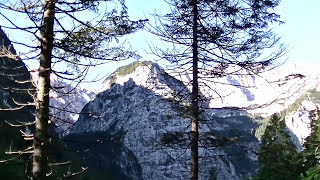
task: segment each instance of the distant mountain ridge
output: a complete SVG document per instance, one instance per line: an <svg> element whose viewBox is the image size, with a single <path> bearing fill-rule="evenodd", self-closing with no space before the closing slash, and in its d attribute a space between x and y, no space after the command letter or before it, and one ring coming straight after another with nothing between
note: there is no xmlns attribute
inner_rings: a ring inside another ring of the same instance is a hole
<svg viewBox="0 0 320 180"><path fill-rule="evenodd" d="M210 107L214 108L231 107L237 107L247 109L250 113L264 116L268 116L276 112L280 112L286 108L307 91L316 87L320 84L320 71L315 67L302 66L294 63L287 63L277 67L272 67L261 72L262 73L257 74L235 67L229 67L227 70L226 76L218 78L213 78L202 76L206 81L205 83L211 88L204 86L200 87L200 91L210 99ZM175 78L179 79L187 84L190 80L190 76L184 72L182 73L178 73L173 72ZM200 83L205 81L200 79Z"/></svg>
<svg viewBox="0 0 320 180"><path fill-rule="evenodd" d="M51 120L54 124L54 128L55 132L62 136L68 134L71 127L77 120L82 109L96 94L94 91L89 91L85 89L78 86L75 86L58 77L52 73L50 77L51 86L55 89L50 90L50 95L49 93L50 101L50 113L52 118ZM35 86L37 85L38 74L37 70L31 70L31 79Z"/></svg>

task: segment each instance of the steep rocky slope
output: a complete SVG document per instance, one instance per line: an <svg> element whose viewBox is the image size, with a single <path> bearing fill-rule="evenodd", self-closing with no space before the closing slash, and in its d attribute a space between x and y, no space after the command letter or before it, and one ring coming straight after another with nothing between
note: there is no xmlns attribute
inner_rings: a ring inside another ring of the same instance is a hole
<svg viewBox="0 0 320 180"><path fill-rule="evenodd" d="M15 51L9 39L0 27L0 110L0 160L3 160L12 158L14 159L5 163L0 163L0 175L1 179L25 179L24 163L28 163L29 159L27 154L22 154L17 158L13 158L17 156L5 154L5 152L18 150L22 150L31 145L32 142L27 142L23 139L21 132L27 132L32 128L22 127L13 127L7 123L18 125L20 125L24 123L33 122L34 118L34 113L35 107L28 104L33 103L33 98L34 88L31 83L29 73L23 62L16 56Z"/></svg>
<svg viewBox="0 0 320 180"><path fill-rule="evenodd" d="M189 97L190 93L188 83L190 79L189 74L177 74L171 73L174 77L170 76L158 65L148 62L137 62L130 65L120 68L105 80L99 94L84 107L78 120L72 128L71 133L74 137L96 132L106 134L109 138L102 139L96 138L101 144L108 143L121 142L117 145L121 152L113 153L115 157L107 158L103 151L99 150L99 159L93 159L100 163L112 159L112 163L121 169L123 176L129 179L184 179L189 178L189 164L190 152L188 148L189 143L190 107ZM203 88L201 93L211 99L202 103L202 112L201 116L205 121L201 122L201 146L200 150L201 178L206 179L214 177L218 179L230 179L237 180L251 175L257 171L259 167L256 154L260 142L255 136L256 130L260 124L261 117L266 117L276 112L282 112L286 110L288 116L286 120L288 127L297 146L299 148L308 134L308 121L303 118L309 109L305 108L307 99L298 100L303 96L318 85L320 81L319 72L289 64L264 73L260 76L256 75L244 76L240 73L229 75L223 78L217 78L209 83L210 89ZM313 108L318 100L313 98ZM98 150L91 147L92 153ZM292 104L298 106L298 108L292 108Z"/></svg>
<svg viewBox="0 0 320 180"><path fill-rule="evenodd" d="M103 132L112 138L121 137L122 147L132 153L130 158L121 152L116 162L125 174L132 179L184 179L189 178L189 160L190 156L189 145L189 138L190 114L188 97L190 93L187 87L180 81L170 76L156 64L139 62L119 69L106 80L102 92L83 108L82 113L71 131L74 136L94 132ZM257 156L254 152L258 145L258 140L253 134L258 125L249 117L247 112L237 109L209 108L208 102L203 104L202 118L208 120L201 124L201 138L203 148L200 149L201 159L201 179L217 176L218 179L240 179L247 176L256 171L258 167L256 163ZM135 163L131 160L136 160L141 168L142 174L129 168L131 164ZM109 143L105 138L101 143ZM102 152L99 157L105 156ZM127 159L125 162L119 160ZM95 161L102 161L100 158Z"/></svg>
<svg viewBox="0 0 320 180"><path fill-rule="evenodd" d="M294 142L300 152L301 148L301 147L305 141L305 139L309 136L311 132L310 125L312 118L309 116L311 116L311 112L320 109L320 85L318 85L318 86L314 88L309 90L303 94L296 100L294 104L290 105L286 110L286 124L288 128L291 132Z"/></svg>
<svg viewBox="0 0 320 180"><path fill-rule="evenodd" d="M34 121L34 115L35 107L27 104L31 104L34 102L33 97L35 90L37 79L37 71L35 70L31 71L31 75L26 67L16 54L15 50L7 36L0 28L0 95L1 99L0 104L0 108L9 109L18 109L14 111L0 111L0 116L4 118L3 120L9 120L13 123L17 123L17 121L24 122L30 122ZM51 120L54 122L55 126L54 130L60 134L66 134L72 125L78 118L78 114L88 101L93 98L94 93L79 87L75 87L58 78L52 74L51 77L51 83L52 87L57 87L56 91L51 90L50 95L50 112L53 118Z"/></svg>
<svg viewBox="0 0 320 180"><path fill-rule="evenodd" d="M10 120L11 122L15 121L26 122L33 120L33 115L34 107L27 105L33 102L33 98L34 88L31 83L29 73L23 62L16 56L16 53L10 41L4 32L0 29L0 98L1 96L0 104L0 108L7 109L16 109L16 111L0 111L0 115L3 119L1 120Z"/></svg>
<svg viewBox="0 0 320 180"><path fill-rule="evenodd" d="M83 107L95 96L95 92L86 90L87 89L82 88L78 85L74 85L61 78L58 78L53 72L50 76L50 81L52 88L49 95L50 97L50 112L52 124L54 124L54 131L61 136L68 134L71 127L79 117L79 114ZM31 75L32 81L35 87L37 83L38 74L37 70L31 70Z"/></svg>
<svg viewBox="0 0 320 180"><path fill-rule="evenodd" d="M201 89L202 93L211 100L209 106L213 108L232 107L238 107L246 109L252 114L255 114L266 117L276 112L280 112L287 108L297 100L298 98L309 90L315 88L320 82L320 72L317 66L290 63L286 63L278 67L263 70L259 75L237 67L230 67L225 70L228 75L224 77L211 78L203 75L204 80L200 80L200 82L204 82L208 86L203 86ZM187 85L190 80L191 75L185 72L181 73L173 71L174 77L182 81Z"/></svg>

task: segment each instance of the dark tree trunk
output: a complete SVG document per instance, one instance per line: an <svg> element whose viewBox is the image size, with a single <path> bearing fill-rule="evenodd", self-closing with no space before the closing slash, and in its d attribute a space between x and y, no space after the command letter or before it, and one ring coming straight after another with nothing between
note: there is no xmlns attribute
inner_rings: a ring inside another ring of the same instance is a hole
<svg viewBox="0 0 320 180"><path fill-rule="evenodd" d="M198 178L198 171L199 167L198 160L198 143L199 133L198 129L199 119L199 106L198 101L199 93L198 88L199 90L198 83L198 27L198 22L197 24L198 15L197 0L193 0L193 4L192 2L193 8L193 42L192 46L193 52L193 71L192 92L192 120L191 141L191 180L197 180Z"/></svg>
<svg viewBox="0 0 320 180"><path fill-rule="evenodd" d="M54 18L55 0L45 0L44 5L43 21L41 28L41 49L40 58L39 77L37 86L36 107L36 130L34 139L33 168L32 166L33 180L42 180L47 179L46 175L48 167L48 132L49 110L49 97L50 83L51 61L53 45L53 32Z"/></svg>

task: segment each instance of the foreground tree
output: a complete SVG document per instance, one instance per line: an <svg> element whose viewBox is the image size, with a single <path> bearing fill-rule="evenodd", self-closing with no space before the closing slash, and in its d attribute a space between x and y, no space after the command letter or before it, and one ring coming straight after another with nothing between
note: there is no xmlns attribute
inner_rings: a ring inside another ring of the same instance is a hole
<svg viewBox="0 0 320 180"><path fill-rule="evenodd" d="M311 135L306 138L306 142L303 144L304 148L303 153L304 153L305 161L307 164L304 165L307 167L312 167L320 164L320 158L319 154L320 152L319 148L320 142L320 118L319 116L320 112L319 110L315 110L317 111L311 112L310 118L312 119L311 122L310 126L311 130Z"/></svg>
<svg viewBox="0 0 320 180"><path fill-rule="evenodd" d="M300 156L296 150L296 147L293 143L286 126L284 118L277 114L273 114L271 118L263 136L262 136L260 149L259 154L259 162L261 163L262 167L259 173L254 179L259 180L267 179L271 180L284 179L300 180L300 176L303 172L303 167L301 163L302 162Z"/></svg>
<svg viewBox="0 0 320 180"><path fill-rule="evenodd" d="M319 110L315 110L315 111L309 113L311 114L310 118L312 119L311 122L310 126L311 130L311 134L306 138L306 142L303 145L303 150L301 153L303 165L304 169L306 172L303 177L303 179L307 180L312 179L319 179L320 175L320 158L319 154L320 152L319 148L320 144L320 119L319 114L320 116L320 112Z"/></svg>
<svg viewBox="0 0 320 180"><path fill-rule="evenodd" d="M108 44L113 40L123 35L134 32L142 27L144 21L130 21L128 18L124 1L119 1L122 7L119 14L115 7L111 12L104 13L98 20L84 21L77 17L77 12L99 12L98 8L101 2L108 2L100 0L77 0L73 1L53 0L46 0L43 2L39 1L17 2L8 1L0 2L0 8L6 11L24 14L30 20L30 24L20 24L11 19L9 16L1 12L0 15L7 21L6 25L1 23L2 27L29 33L39 42L38 45L30 44L23 42L13 42L29 48L31 53L27 54L33 58L39 58L39 72L34 106L36 106L35 121L35 130L33 138L33 145L29 152L33 152L33 158L32 175L34 180L38 180L47 179L48 174L48 150L49 136L48 131L49 123L51 118L49 112L49 91L53 88L50 84L50 74L54 73L59 77L63 77L73 82L79 83L83 80L83 76L87 71L90 66L105 63L109 61L115 61L129 58L135 55L133 52L124 50L117 46L113 47ZM55 70L53 69L53 65L58 62L64 62L64 65ZM64 25L69 21L73 22L73 24ZM63 67L69 67L71 66L76 67L69 69Z"/></svg>
<svg viewBox="0 0 320 180"><path fill-rule="evenodd" d="M54 30L55 4L54 0L44 2L43 22L40 28L41 38L40 44L41 42L40 62L38 83L36 97L36 115L35 113L36 118L35 122L36 130L34 137L33 151L33 165L32 172L34 180L46 179L46 176L48 164L48 132L49 110L49 98L50 84L51 62L52 52L53 46Z"/></svg>
<svg viewBox="0 0 320 180"><path fill-rule="evenodd" d="M160 57L169 60L173 65L175 69L180 69L180 73L192 74L191 87L192 85L191 106L191 179L198 179L199 169L198 154L199 126L201 107L201 103L210 97L210 95L205 98L200 96L200 90L204 88L208 82L214 82L214 78L235 74L250 75L257 74L270 65L283 54L285 48L279 44L279 38L271 31L270 24L275 22L280 23L279 16L274 12L274 8L279 4L279 0L242 0L238 1L226 0L175 0L168 2L171 8L171 12L164 15L156 15L157 23L149 30L171 45L168 49L153 48L154 53ZM212 87L205 87L211 90ZM269 50L263 54L264 50Z"/></svg>

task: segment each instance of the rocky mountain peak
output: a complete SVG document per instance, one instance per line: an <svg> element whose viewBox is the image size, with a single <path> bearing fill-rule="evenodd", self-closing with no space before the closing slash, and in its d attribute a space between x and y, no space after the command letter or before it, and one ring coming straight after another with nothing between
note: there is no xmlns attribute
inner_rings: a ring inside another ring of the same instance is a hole
<svg viewBox="0 0 320 180"><path fill-rule="evenodd" d="M170 75L157 65L151 63L137 62L124 67L120 68L105 80L103 90L83 108L78 120L72 128L70 134L74 136L99 132L111 136L108 140L117 139L122 153L115 153L111 159L116 165L121 167L121 172L132 179L185 179L189 177L189 163L190 152L189 146L190 120L190 112L189 101L190 91L184 83ZM211 109L207 107L203 109L201 117L207 120L200 127L201 136L204 140L204 146L208 146L206 136L215 139L232 139L241 134L241 138L237 138L243 147L257 148L258 142L254 135L254 130L258 125L247 117L245 111L237 110L232 110L231 117L229 109ZM257 169L256 160L256 155L235 144L215 149L203 148L199 151L201 156L206 157L201 160L202 177L207 180L210 176L210 172L216 173L219 179L232 179L237 180L249 175ZM138 164L142 172L131 169L126 169L133 164ZM245 153L236 160L226 154ZM102 152L98 157L107 157ZM100 160L95 158L95 162ZM243 164L248 164L243 168Z"/></svg>
<svg viewBox="0 0 320 180"><path fill-rule="evenodd" d="M106 79L103 83L102 88L99 89L98 92L103 92L110 89L113 85L118 84L122 86L127 82L133 81L135 85L143 87L153 91L156 94L166 98L180 98L184 97L185 98L189 95L189 91L183 83L175 78L171 76L161 67L157 64L149 61L142 62L135 62L125 66L119 68L113 73L108 77Z"/></svg>
<svg viewBox="0 0 320 180"><path fill-rule="evenodd" d="M130 79L130 78L135 80L135 83L140 85L145 84L146 80L150 75L152 70L156 69L160 69L154 64L150 62L135 62L128 65L119 68L113 73L106 78L103 83L102 87L99 91L101 92L110 89L111 85L118 84L122 85Z"/></svg>

